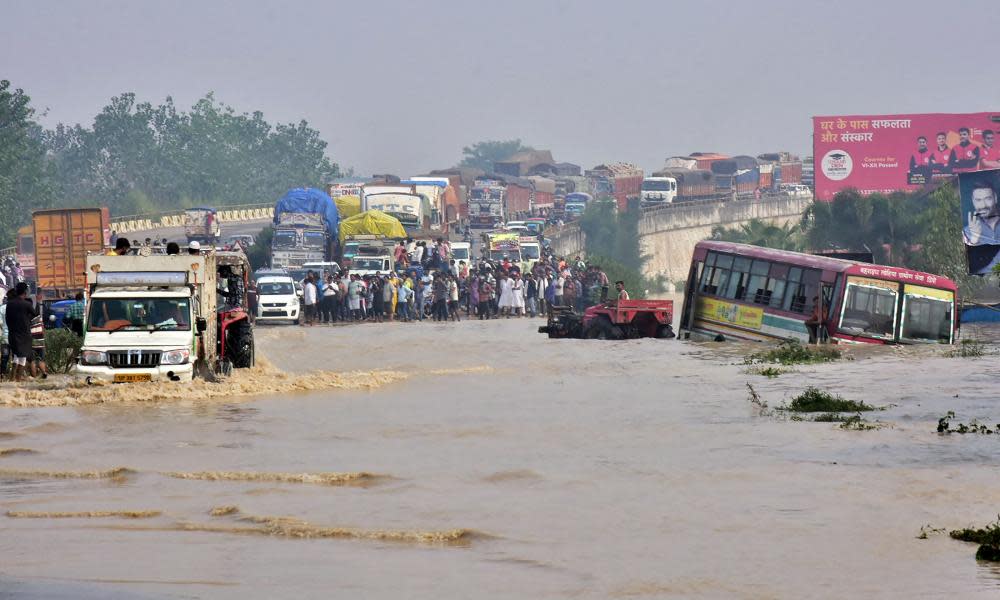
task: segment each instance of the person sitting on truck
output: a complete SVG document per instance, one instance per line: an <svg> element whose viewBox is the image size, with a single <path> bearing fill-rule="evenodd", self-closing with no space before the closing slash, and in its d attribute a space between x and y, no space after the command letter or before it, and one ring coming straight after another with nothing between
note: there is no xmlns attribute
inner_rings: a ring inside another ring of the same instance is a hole
<svg viewBox="0 0 1000 600"><path fill-rule="evenodd" d="M108 255L116 255L120 256L129 254L131 249L131 244L127 238L118 238L115 243L115 247Z"/></svg>
<svg viewBox="0 0 1000 600"><path fill-rule="evenodd" d="M398 245L395 247L393 255L395 261L397 265L405 268L407 261L407 255L406 248L403 241L399 241Z"/></svg>
<svg viewBox="0 0 1000 600"><path fill-rule="evenodd" d="M166 245L166 255L180 255L180 250L179 245L175 242L168 242Z"/></svg>
<svg viewBox="0 0 1000 600"><path fill-rule="evenodd" d="M618 292L618 300L629 300L630 298L628 292L626 291L624 282L621 279L615 282L616 289Z"/></svg>
<svg viewBox="0 0 1000 600"><path fill-rule="evenodd" d="M200 255L200 243L197 241L190 241L188 248L188 253L191 255Z"/></svg>
<svg viewBox="0 0 1000 600"><path fill-rule="evenodd" d="M226 289L218 288L217 293L226 298L227 304L232 307L238 307L242 305L243 299L243 295L242 280L233 270L229 265L225 265L220 268L218 273L220 281L225 280L226 284Z"/></svg>

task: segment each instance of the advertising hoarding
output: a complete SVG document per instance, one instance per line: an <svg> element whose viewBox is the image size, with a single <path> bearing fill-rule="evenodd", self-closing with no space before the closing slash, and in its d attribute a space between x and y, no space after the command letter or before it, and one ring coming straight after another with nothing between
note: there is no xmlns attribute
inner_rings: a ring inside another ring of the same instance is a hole
<svg viewBox="0 0 1000 600"><path fill-rule="evenodd" d="M1000 151L995 133L1000 131L1000 111L958 114L924 114L827 116L813 117L813 136L815 175L815 196L817 200L830 201L839 190L853 188L864 194L915 190L937 179L950 177L960 173L1000 167Z"/></svg>
<svg viewBox="0 0 1000 600"><path fill-rule="evenodd" d="M991 272L993 268L1000 260L1000 197L1000 169L988 170L958 174L961 202L963 233L963 241L966 245L970 274L986 274Z"/></svg>

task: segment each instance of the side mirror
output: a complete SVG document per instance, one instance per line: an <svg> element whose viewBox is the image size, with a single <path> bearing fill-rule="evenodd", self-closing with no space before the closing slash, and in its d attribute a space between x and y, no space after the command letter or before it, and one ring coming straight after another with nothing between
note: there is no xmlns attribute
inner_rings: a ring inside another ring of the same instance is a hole
<svg viewBox="0 0 1000 600"><path fill-rule="evenodd" d="M206 318L202 317L198 317L196 320L196 328L198 335L202 334L206 331L207 327L207 322Z"/></svg>

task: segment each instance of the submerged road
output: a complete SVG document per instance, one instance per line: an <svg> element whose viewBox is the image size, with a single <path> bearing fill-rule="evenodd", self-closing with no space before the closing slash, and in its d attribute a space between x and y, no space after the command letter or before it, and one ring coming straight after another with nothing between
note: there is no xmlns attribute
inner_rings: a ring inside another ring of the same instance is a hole
<svg viewBox="0 0 1000 600"><path fill-rule="evenodd" d="M0 455L0 518L0 590L23 590L29 597L216 598L616 598L620 597L859 598L939 597L996 598L1000 590L1000 570L974 561L975 547L936 533L917 540L921 527L954 528L993 521L1000 487L996 474L997 436L936 435L937 418L952 409L962 421L1000 422L990 361L946 358L939 346L847 348L851 360L798 368L773 380L746 372L741 358L762 346L655 340L611 342L548 339L534 332L541 320L512 319L482 322L361 325L338 327L258 327L257 341L271 362L222 384L51 391L42 400L79 406L0 409L0 447L34 451ZM748 401L748 382L772 409L810 385L887 408L865 417L888 425L875 431L846 431L831 423L797 422L763 411Z"/></svg>

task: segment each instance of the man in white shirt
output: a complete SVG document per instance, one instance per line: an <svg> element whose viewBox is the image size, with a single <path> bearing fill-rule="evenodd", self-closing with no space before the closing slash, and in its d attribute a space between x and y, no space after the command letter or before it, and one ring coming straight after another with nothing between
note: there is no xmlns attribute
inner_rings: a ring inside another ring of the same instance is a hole
<svg viewBox="0 0 1000 600"><path fill-rule="evenodd" d="M313 280L313 276L311 273L306 279L303 285L303 298L305 318L302 324L312 326L315 324L317 302L317 289Z"/></svg>
<svg viewBox="0 0 1000 600"><path fill-rule="evenodd" d="M565 281L565 277L563 273L560 273L555 283L555 289L554 306L563 306L563 294Z"/></svg>

